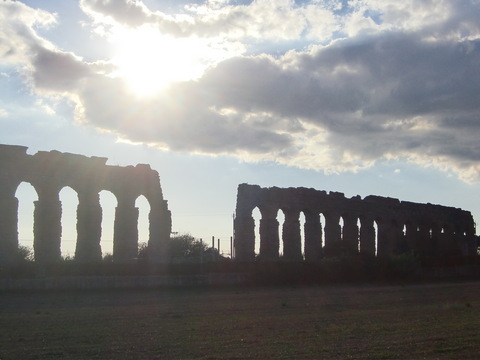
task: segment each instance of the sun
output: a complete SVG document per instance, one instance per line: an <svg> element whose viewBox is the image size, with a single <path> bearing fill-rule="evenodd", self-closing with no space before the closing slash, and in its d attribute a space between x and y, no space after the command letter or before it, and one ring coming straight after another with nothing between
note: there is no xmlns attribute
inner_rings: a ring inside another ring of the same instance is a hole
<svg viewBox="0 0 480 360"><path fill-rule="evenodd" d="M209 66L231 56L231 52L209 40L196 38L176 38L160 34L156 29L148 27L142 27L134 30L126 29L117 31L115 38L115 54L113 58L113 62L116 68L114 75L125 79L130 89L137 95L143 97L153 95L161 91L174 82L191 80L199 78Z"/></svg>

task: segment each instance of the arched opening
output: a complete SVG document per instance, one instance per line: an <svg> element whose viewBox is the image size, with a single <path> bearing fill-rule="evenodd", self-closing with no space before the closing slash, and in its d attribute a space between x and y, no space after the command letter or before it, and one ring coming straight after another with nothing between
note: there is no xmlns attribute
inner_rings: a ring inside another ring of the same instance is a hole
<svg viewBox="0 0 480 360"><path fill-rule="evenodd" d="M375 248L375 256L377 256L378 250L378 244L379 232L379 228L378 221L380 220L375 220L373 226L374 226L375 242L374 240Z"/></svg>
<svg viewBox="0 0 480 360"><path fill-rule="evenodd" d="M325 229L326 219L323 213L321 213L319 214L320 220L320 225L322 234L321 239L321 248L323 249L325 246Z"/></svg>
<svg viewBox="0 0 480 360"><path fill-rule="evenodd" d="M300 235L301 245L302 259L305 259L305 226L306 220L305 213L302 211L299 216L300 228Z"/></svg>
<svg viewBox="0 0 480 360"><path fill-rule="evenodd" d="M343 215L342 217L341 215L339 219L340 235L340 240L345 240L344 233L345 235L345 223Z"/></svg>
<svg viewBox="0 0 480 360"><path fill-rule="evenodd" d="M276 218L278 223L279 231L278 229L278 234L282 234L279 237L279 256L282 257L284 253L284 246L283 231L283 227L285 220L285 215L283 211L284 210L279 209L277 212Z"/></svg>
<svg viewBox="0 0 480 360"><path fill-rule="evenodd" d="M135 200L135 207L138 208L138 220L137 224L138 234L138 244L148 244L149 236L149 223L150 205L147 199L142 194Z"/></svg>
<svg viewBox="0 0 480 360"><path fill-rule="evenodd" d="M114 223L115 217L115 211L118 202L114 194L106 190L104 190L99 193L100 205L102 209L101 236L101 243L102 257L113 254Z"/></svg>
<svg viewBox="0 0 480 360"><path fill-rule="evenodd" d="M361 249L360 242L360 233L361 223L360 218L357 218L357 220L356 225L358 230L357 245L358 252L360 252L360 247Z"/></svg>
<svg viewBox="0 0 480 360"><path fill-rule="evenodd" d="M257 256L260 252L260 229L259 231L260 225L261 213L258 207L255 207L252 212L252 216L254 220L254 226L255 246L255 253Z"/></svg>
<svg viewBox="0 0 480 360"><path fill-rule="evenodd" d="M75 251L77 236L77 218L78 196L77 192L70 187L66 186L59 192L59 198L62 206L61 227L61 253L63 258L73 258Z"/></svg>
<svg viewBox="0 0 480 360"><path fill-rule="evenodd" d="M15 195L18 200L18 221L17 225L18 233L19 246L27 247L33 251L33 244L34 234L33 230L34 222L34 201L38 201L38 196L36 190L30 183L22 182L17 188Z"/></svg>

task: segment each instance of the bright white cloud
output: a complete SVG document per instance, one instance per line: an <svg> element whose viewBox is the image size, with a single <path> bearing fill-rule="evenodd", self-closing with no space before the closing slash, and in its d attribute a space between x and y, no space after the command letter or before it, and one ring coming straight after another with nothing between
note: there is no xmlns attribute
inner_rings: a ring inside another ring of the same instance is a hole
<svg viewBox="0 0 480 360"><path fill-rule="evenodd" d="M45 46L49 46L48 42L37 35L33 27L47 27L53 25L56 21L55 16L45 11L32 9L22 3L7 0L0 3L0 32L1 36L0 41L0 58L2 62L12 64L28 62L27 56L31 56L31 53L35 44Z"/></svg>
<svg viewBox="0 0 480 360"><path fill-rule="evenodd" d="M115 1L93 0L80 0L82 9L92 17L98 23L119 24L125 26L136 27L146 24L155 25L161 33L176 36L189 36L193 35L207 37L223 35L231 39L238 38L248 39L293 40L304 35L324 41L328 39L334 31L338 30L338 21L329 6L321 2L309 3L298 5L292 0L273 1L269 0L258 0L251 2L247 5L232 5L227 1L210 1L202 5L191 4L184 7L184 12L180 14L168 14L158 11L150 11L141 1L127 0Z"/></svg>
<svg viewBox="0 0 480 360"><path fill-rule="evenodd" d="M170 39L179 35L183 41L195 41L216 55L204 55L203 67L191 76L171 78L169 86L149 97L135 97L129 90L128 76L121 77L121 69L111 62L88 63L72 53L62 52L36 34L34 26L51 24L55 17L13 2L1 2L2 13L15 14L1 18L2 38L0 48L10 62L22 65L28 72L32 88L38 92L67 95L75 104L77 121L113 132L127 140L173 150L212 154L232 154L248 160L270 160L294 166L334 172L363 169L383 158L398 158L455 172L465 180L480 180L478 135L480 127L480 47L479 2L475 0L460 2L436 0L381 1L377 0L350 1L348 7L339 1L279 2L260 0L241 6L225 1L210 1L202 5L188 5L181 14L169 14L150 10L140 1L81 0L81 6L99 25L108 26L107 37L122 31L141 31L146 25ZM178 62L157 64L168 74L189 57L187 53L177 52ZM272 41L282 47L291 42L292 51L273 52ZM173 46L164 49L166 56L176 53ZM225 46L217 55L215 46Z"/></svg>

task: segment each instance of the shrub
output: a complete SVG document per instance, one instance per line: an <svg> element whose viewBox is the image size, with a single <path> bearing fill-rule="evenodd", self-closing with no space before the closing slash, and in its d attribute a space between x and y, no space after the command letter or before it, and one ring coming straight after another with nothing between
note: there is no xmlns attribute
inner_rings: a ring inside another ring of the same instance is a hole
<svg viewBox="0 0 480 360"><path fill-rule="evenodd" d="M18 261L21 262L33 262L34 260L34 256L33 249L27 246L20 245L19 247L18 245L17 253Z"/></svg>

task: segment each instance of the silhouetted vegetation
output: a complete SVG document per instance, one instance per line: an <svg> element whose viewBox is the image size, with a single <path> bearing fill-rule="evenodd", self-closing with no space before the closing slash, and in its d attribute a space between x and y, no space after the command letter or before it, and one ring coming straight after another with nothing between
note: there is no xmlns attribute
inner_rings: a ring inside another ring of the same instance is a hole
<svg viewBox="0 0 480 360"><path fill-rule="evenodd" d="M200 240L188 234L170 238L168 261L160 263L150 262L148 255L148 246L144 243L139 243L137 260L127 264L115 262L112 254L106 254L102 261L90 263L81 262L69 257L64 257L62 261L54 264L41 264L33 261L33 251L26 247L20 247L18 254L20 261L15 265L0 267L0 278L31 278L77 276L137 276L160 275L203 275L215 273L220 274L244 274L245 284L258 285L279 285L324 284L342 282L361 282L414 281L433 279L476 279L480 273L480 257L447 257L440 259L423 258L413 253L397 254L382 258L364 254L329 256L325 256L315 262L297 261L273 261L237 262L221 256L216 249L212 249Z"/></svg>
<svg viewBox="0 0 480 360"><path fill-rule="evenodd" d="M17 252L18 260L21 263L34 261L34 256L33 249L30 249L32 248L26 246L20 245L18 248Z"/></svg>
<svg viewBox="0 0 480 360"><path fill-rule="evenodd" d="M168 245L168 251L167 262L172 263L199 263L223 260L225 259L217 250L207 246L202 240L196 238L189 234L182 234L170 238L170 241ZM149 251L147 243L139 243L138 250L138 259L142 262L148 262L148 255Z"/></svg>

